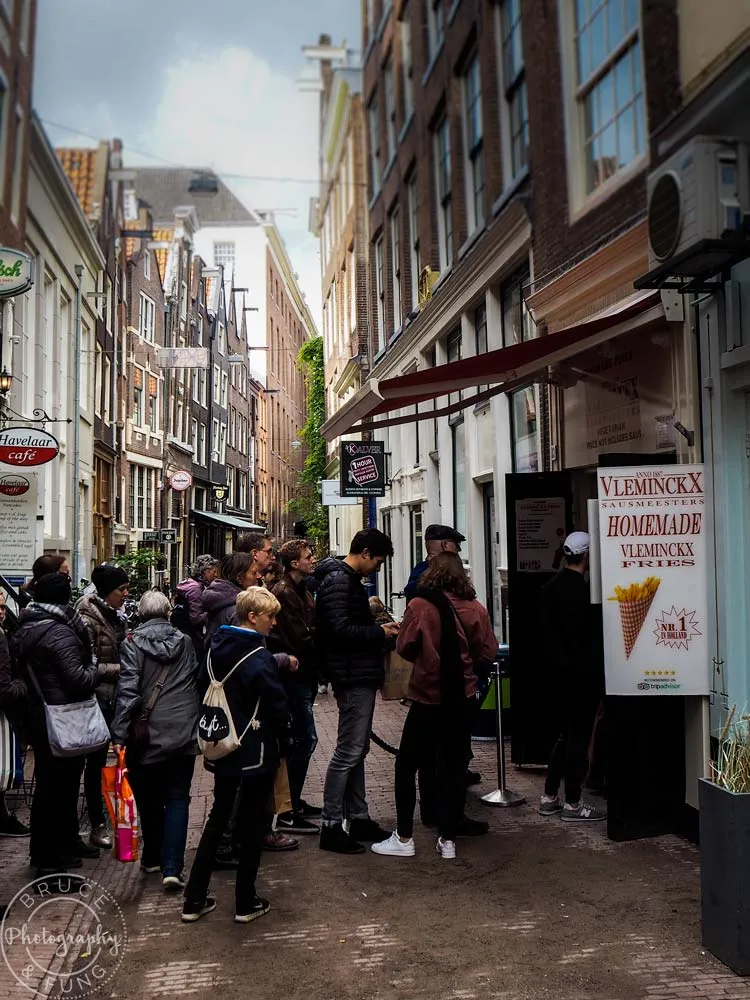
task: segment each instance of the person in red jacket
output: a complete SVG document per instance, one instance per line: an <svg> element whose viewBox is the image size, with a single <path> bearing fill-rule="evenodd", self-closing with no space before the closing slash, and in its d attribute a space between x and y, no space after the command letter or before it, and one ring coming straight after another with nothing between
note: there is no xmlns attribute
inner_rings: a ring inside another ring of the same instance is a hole
<svg viewBox="0 0 750 1000"><path fill-rule="evenodd" d="M465 776L466 754L472 702L476 694L475 660L493 660L498 646L487 611L479 602L459 556L455 553L441 552L432 557L427 572L421 577L417 594L408 605L397 640L397 652L414 665L407 696L412 702L404 726L395 769L397 828L387 840L372 845L373 853L392 856L414 856L413 822L416 799L416 775L418 770L437 766L438 853L445 859L456 858L455 840L462 822L466 790Z"/></svg>

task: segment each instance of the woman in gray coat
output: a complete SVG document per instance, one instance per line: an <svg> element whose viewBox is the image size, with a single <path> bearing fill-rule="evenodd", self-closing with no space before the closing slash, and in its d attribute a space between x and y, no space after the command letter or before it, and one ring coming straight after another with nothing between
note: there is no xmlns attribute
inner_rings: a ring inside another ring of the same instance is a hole
<svg viewBox="0 0 750 1000"><path fill-rule="evenodd" d="M149 591L140 600L138 611L142 623L120 646L120 674L116 697L112 736L116 747L126 747L129 776L138 808L143 839L142 868L148 873L161 871L165 890L181 892L191 787L197 747L197 726L200 703L198 692L198 666L191 639L170 624L171 604L161 592Z"/></svg>

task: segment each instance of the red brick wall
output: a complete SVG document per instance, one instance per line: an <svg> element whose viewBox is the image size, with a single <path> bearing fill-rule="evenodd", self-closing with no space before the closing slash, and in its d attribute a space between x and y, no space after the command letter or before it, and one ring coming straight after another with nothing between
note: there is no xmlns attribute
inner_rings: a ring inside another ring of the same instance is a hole
<svg viewBox="0 0 750 1000"><path fill-rule="evenodd" d="M28 38L21 39L22 16L20 3L14 4L14 21L10 22L4 5L0 5L0 31L9 38L9 52L0 47L0 69L7 89L3 109L5 141L4 182L0 207L0 244L23 249L25 231L29 148L29 120L31 112L31 94L33 75L35 29L37 0L26 0L30 6ZM21 163L20 211L15 222L11 218L14 174L16 169L16 149L19 142L23 144ZM17 129L15 109L18 104L23 110L23 129Z"/></svg>

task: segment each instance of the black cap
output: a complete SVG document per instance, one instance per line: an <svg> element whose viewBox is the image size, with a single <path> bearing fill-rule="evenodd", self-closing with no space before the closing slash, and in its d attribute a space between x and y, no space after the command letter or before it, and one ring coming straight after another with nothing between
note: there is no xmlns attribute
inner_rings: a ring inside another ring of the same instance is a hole
<svg viewBox="0 0 750 1000"><path fill-rule="evenodd" d="M427 527L425 531L424 538L425 542L434 541L452 541L459 544L465 541L465 536L452 527L438 524L432 524Z"/></svg>

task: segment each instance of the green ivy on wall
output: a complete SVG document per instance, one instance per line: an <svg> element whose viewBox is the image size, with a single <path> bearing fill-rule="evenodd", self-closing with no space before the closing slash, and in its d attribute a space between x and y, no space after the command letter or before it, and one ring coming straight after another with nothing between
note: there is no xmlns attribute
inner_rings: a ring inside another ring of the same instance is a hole
<svg viewBox="0 0 750 1000"><path fill-rule="evenodd" d="M304 343L299 352L297 362L304 375L307 393L307 418L300 435L307 447L307 456L297 484L297 496L288 503L288 511L307 524L308 536L317 543L319 550L328 548L328 513L321 503L319 483L324 479L327 460L327 447L321 431L325 418L325 375L323 345L323 337L316 337Z"/></svg>

